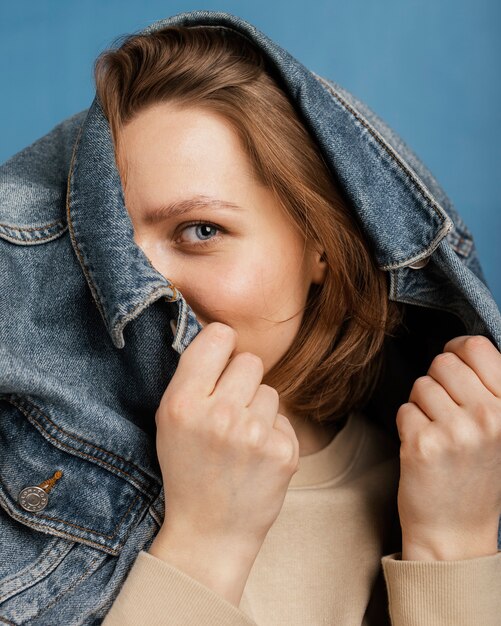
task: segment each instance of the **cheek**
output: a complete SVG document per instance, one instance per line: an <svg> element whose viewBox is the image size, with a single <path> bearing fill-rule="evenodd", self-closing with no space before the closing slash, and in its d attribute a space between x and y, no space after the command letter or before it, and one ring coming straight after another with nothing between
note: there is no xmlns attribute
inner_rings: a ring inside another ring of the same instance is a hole
<svg viewBox="0 0 501 626"><path fill-rule="evenodd" d="M307 287L300 268L292 262L286 263L285 255L279 258L264 254L259 260L255 256L248 261L230 264L215 269L213 265L208 273L196 275L190 287L196 287L196 302L204 320L223 322L244 328L260 331L278 329L275 323L296 314L304 305L307 292Z"/></svg>
<svg viewBox="0 0 501 626"><path fill-rule="evenodd" d="M211 263L207 270L197 272L187 286L186 297L190 305L192 300L194 310L200 312L202 319L209 321L221 321L229 324L246 322L251 324L254 316L261 315L261 310L263 306L263 297L262 278L265 268L256 263L236 263L219 265Z"/></svg>

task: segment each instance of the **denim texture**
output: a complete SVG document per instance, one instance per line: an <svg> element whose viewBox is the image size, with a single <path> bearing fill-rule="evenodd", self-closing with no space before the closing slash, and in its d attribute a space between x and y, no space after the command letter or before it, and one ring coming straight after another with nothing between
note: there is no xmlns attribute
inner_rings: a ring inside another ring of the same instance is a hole
<svg viewBox="0 0 501 626"><path fill-rule="evenodd" d="M63 626L101 624L140 550L147 550L162 522L166 505L155 445L155 413L180 356L202 327L181 293L154 268L133 239L133 228L126 209L107 121L96 97L89 108L67 119L0 166L0 623ZM224 26L241 32L263 50L279 82L320 147L326 161L361 224L380 268L387 273L390 298L405 305L409 334L388 344L388 368L366 414L396 438L395 411L406 400L414 379L423 373L448 339L458 334L485 334L501 348L501 315L485 282L471 233L431 173L405 143L366 105L331 80L316 75L246 21L227 13L195 10L153 23L144 33L172 24ZM45 509L28 512L19 502L20 491L50 479L58 469L63 473L48 494ZM174 337L170 324L172 318L178 322Z"/></svg>

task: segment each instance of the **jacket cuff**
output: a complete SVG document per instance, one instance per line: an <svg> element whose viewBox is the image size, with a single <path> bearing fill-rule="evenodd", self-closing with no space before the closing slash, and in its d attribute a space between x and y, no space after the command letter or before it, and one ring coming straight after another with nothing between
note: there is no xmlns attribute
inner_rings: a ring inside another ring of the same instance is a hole
<svg viewBox="0 0 501 626"><path fill-rule="evenodd" d="M255 622L239 609L215 592L181 570L141 549L114 603L103 622L103 626L136 626L140 624L156 625L183 626L190 624L203 624L209 626L256 626Z"/></svg>
<svg viewBox="0 0 501 626"><path fill-rule="evenodd" d="M471 626L482 624L482 626L498 626L501 613L501 550L497 554L465 560L445 561L401 561L401 552L385 556L381 558L388 596L388 605L392 626Z"/></svg>

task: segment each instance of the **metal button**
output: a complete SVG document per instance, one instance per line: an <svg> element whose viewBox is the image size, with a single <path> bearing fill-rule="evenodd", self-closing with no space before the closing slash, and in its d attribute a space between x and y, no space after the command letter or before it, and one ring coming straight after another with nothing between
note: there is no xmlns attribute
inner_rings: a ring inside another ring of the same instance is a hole
<svg viewBox="0 0 501 626"><path fill-rule="evenodd" d="M31 486L23 489L20 493L18 499L19 504L26 510L32 512L37 512L42 510L48 505L48 494L41 488L37 486Z"/></svg>

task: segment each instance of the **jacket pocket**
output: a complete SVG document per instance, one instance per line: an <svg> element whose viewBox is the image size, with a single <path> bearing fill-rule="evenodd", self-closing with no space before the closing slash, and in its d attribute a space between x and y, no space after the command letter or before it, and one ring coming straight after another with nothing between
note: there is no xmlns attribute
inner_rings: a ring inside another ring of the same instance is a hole
<svg viewBox="0 0 501 626"><path fill-rule="evenodd" d="M15 397L0 397L0 624L47 624L46 615L50 615L50 624L100 624L91 617L87 622L84 616L93 614L109 602L130 562L121 573L117 571L118 556L147 511L151 501L124 479L91 460L91 451L88 460L76 455L36 419L36 412L41 410L26 399ZM135 538L127 545L131 555L142 547Z"/></svg>

